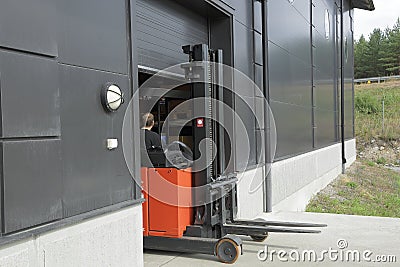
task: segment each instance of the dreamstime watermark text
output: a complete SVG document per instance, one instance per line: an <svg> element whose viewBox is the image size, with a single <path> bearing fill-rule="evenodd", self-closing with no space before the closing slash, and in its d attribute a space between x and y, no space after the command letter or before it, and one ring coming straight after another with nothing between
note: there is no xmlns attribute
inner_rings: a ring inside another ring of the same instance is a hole
<svg viewBox="0 0 400 267"><path fill-rule="evenodd" d="M283 249L279 250L271 249L265 244L265 248L258 251L257 256L260 261L264 261L272 262L276 261L285 262L323 262L327 261L336 262L355 262L384 263L396 263L398 258L394 255L375 255L373 251L369 250L358 250L348 249L348 242L344 239L339 239L337 242L337 248L328 247L330 248L321 251L311 250L303 250L301 251L293 249L288 251Z"/></svg>

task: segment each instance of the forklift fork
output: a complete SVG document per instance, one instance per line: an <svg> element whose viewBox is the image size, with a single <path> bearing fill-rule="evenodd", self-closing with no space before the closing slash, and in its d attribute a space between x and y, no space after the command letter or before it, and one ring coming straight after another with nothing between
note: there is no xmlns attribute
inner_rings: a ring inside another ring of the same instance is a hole
<svg viewBox="0 0 400 267"><path fill-rule="evenodd" d="M269 221L262 219L258 219L260 220L235 220L230 223L233 224L245 225L262 226L272 226L291 227L324 227L328 226L325 224L309 223L293 222Z"/></svg>

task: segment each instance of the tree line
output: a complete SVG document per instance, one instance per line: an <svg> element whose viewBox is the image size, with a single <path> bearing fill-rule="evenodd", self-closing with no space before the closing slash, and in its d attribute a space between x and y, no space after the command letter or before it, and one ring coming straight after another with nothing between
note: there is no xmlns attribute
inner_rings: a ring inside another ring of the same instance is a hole
<svg viewBox="0 0 400 267"><path fill-rule="evenodd" d="M354 51L354 72L355 78L363 78L396 75L400 75L400 18L398 18L396 24L391 28L387 28L383 31L380 29L374 29L370 35L368 41L363 35L355 42Z"/></svg>

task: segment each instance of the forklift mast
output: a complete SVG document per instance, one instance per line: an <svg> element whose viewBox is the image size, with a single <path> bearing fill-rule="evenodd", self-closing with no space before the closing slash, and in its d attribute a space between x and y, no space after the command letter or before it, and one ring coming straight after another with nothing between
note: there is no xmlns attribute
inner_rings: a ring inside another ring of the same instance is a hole
<svg viewBox="0 0 400 267"><path fill-rule="evenodd" d="M222 203L218 203L217 199L224 195L232 196L230 192L236 188L236 183L237 179L232 175L228 177L224 175L226 166L224 149L225 138L223 126L223 106L212 104L222 102L224 89L222 85L223 77L223 73L222 64L223 54L222 50L212 50L205 44L200 44L191 46L184 46L183 50L189 57L189 63L181 65L185 70L186 77L191 83L191 95L193 99L202 99L199 101L195 101L194 108L199 114L206 114L206 116L201 118L197 118L193 126L193 154L195 162L194 169L203 169L193 173L193 186L197 187L221 184L224 186L204 191L205 195L194 194L195 212L195 217L194 226L188 226L187 235L207 237L212 236L217 238L223 234L222 228L220 224L221 216L226 215L220 213ZM235 211L231 211L233 216Z"/></svg>

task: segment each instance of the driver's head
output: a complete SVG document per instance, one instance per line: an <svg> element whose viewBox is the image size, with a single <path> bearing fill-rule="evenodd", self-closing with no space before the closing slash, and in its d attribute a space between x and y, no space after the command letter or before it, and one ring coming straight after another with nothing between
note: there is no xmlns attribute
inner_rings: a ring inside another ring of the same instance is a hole
<svg viewBox="0 0 400 267"><path fill-rule="evenodd" d="M143 128L148 129L150 130L154 125L154 115L150 113L145 113L142 117L142 122Z"/></svg>

